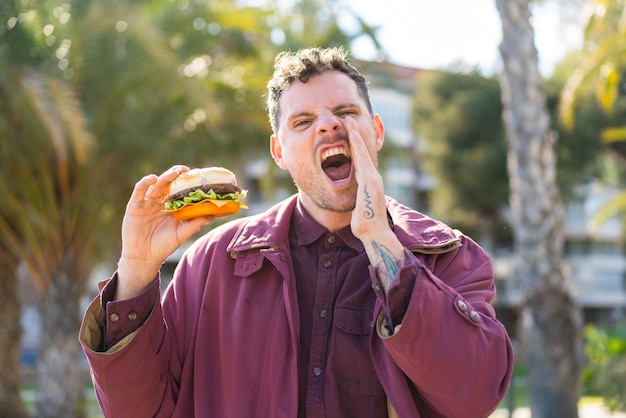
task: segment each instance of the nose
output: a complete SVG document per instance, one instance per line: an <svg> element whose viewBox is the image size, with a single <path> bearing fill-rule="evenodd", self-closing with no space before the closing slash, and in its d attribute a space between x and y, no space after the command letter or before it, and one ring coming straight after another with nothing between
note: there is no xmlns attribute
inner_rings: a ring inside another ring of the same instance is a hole
<svg viewBox="0 0 626 418"><path fill-rule="evenodd" d="M319 119L317 129L319 134L324 134L340 132L343 126L341 121L338 117L331 113L322 115Z"/></svg>

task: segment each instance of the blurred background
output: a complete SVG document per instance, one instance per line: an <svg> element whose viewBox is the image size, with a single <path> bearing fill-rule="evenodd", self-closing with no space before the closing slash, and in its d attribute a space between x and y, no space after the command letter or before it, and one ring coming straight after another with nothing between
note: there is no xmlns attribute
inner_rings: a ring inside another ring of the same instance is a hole
<svg viewBox="0 0 626 418"><path fill-rule="evenodd" d="M625 416L626 410L626 259L624 241L626 129L626 0L548 0L527 3L529 15L516 16L503 1L421 0L360 1L354 0L0 0L0 417L101 417L78 339L81 314L98 292L97 283L113 274L119 252L121 217L134 183L146 173L160 173L174 164L230 167L248 193L246 210L236 216L257 213L296 191L288 175L277 168L268 153L270 130L265 109L265 90L277 52L313 46L341 46L351 51L355 62L369 80L373 108L385 122L387 137L380 159L387 194L474 237L493 257L498 295L493 305L516 345L516 373L508 394L494 416ZM526 108L537 111L543 149L516 160L516 144L534 149L532 139L514 138L504 121L516 111L507 105L506 82L516 78L506 49L515 43L528 46L514 56L538 76ZM164 281L169 281L180 253L174 254L163 269ZM539 195L526 194L511 184L531 184ZM546 414L572 402L577 412ZM528 183L517 179L516 169L528 166ZM538 214L534 226L518 214L526 211ZM528 234L540 239L539 243L524 239Z"/></svg>

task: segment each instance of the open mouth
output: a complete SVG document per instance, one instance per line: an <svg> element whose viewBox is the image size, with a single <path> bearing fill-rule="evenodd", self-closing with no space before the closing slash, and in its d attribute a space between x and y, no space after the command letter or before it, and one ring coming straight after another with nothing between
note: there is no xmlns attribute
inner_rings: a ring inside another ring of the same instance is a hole
<svg viewBox="0 0 626 418"><path fill-rule="evenodd" d="M350 175L352 166L351 161L351 157L348 149L344 147L336 147L325 150L322 154L322 168L327 176L333 181L336 182L343 180L348 179Z"/></svg>

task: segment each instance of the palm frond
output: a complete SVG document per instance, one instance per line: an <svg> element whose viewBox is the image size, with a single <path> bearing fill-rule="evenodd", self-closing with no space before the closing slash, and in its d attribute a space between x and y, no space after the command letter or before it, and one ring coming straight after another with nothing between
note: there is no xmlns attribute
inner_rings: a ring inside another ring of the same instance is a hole
<svg viewBox="0 0 626 418"><path fill-rule="evenodd" d="M46 85L45 77L40 73L32 69L27 69L21 80L21 85L33 110L45 128L58 160L61 165L67 164L68 157L67 152L67 140L62 121L54 102Z"/></svg>
<svg viewBox="0 0 626 418"><path fill-rule="evenodd" d="M615 127L613 128L609 128L603 129L600 135L603 142L608 145L622 142L626 142L626 127Z"/></svg>
<svg viewBox="0 0 626 418"><path fill-rule="evenodd" d="M626 191L619 194L610 200L598 210L589 222L589 228L592 233L596 233L600 228L604 224L615 216L622 216L626 214Z"/></svg>
<svg viewBox="0 0 626 418"><path fill-rule="evenodd" d="M59 270L67 269L68 262L78 278L85 278L92 254L86 250L93 242L95 216L88 212L93 209L84 201L89 194L83 191L89 188L88 176L85 168L94 149L95 140L90 131L87 120L76 94L67 82L28 68L13 73L17 80L2 118L2 155L0 159L4 172L0 179L0 192L3 197L3 203L0 209L0 230L4 240L26 265L40 295L45 294Z"/></svg>
<svg viewBox="0 0 626 418"><path fill-rule="evenodd" d="M566 129L572 130L575 123L574 113L577 103L585 88L595 86L599 101L605 110L611 110L618 96L619 82L619 77L626 65L623 58L626 53L626 25L621 22L626 21L624 11L621 15L620 22L615 29L611 28L609 19L610 15L606 13L610 5L608 1L596 1L596 7L597 13L592 14L585 27L586 49L586 56L581 65L569 78L562 92L558 110L560 119Z"/></svg>
<svg viewBox="0 0 626 418"><path fill-rule="evenodd" d="M80 165L87 164L89 158L94 149L96 141L89 129L88 120L82 108L80 101L73 88L58 78L49 78L47 84L52 98L69 142L66 145L72 153L75 164Z"/></svg>

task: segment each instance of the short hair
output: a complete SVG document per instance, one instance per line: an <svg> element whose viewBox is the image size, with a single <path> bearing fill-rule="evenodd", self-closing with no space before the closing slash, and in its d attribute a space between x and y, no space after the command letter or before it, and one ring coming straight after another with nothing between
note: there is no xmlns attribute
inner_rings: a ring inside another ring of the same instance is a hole
<svg viewBox="0 0 626 418"><path fill-rule="evenodd" d="M278 132L280 115L279 106L279 99L282 93L296 80L305 83L314 75L319 75L327 71L341 71L355 81L359 93L366 103L369 113L373 115L366 79L349 60L347 52L342 48L309 48L295 52L286 51L278 54L275 60L273 77L268 83L268 96L267 103L269 120L274 133Z"/></svg>

